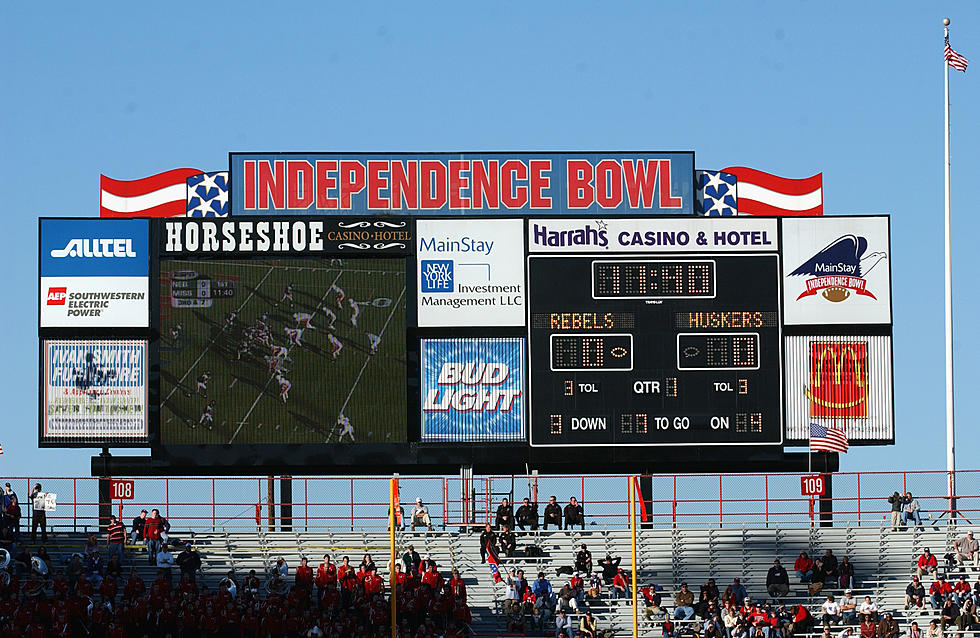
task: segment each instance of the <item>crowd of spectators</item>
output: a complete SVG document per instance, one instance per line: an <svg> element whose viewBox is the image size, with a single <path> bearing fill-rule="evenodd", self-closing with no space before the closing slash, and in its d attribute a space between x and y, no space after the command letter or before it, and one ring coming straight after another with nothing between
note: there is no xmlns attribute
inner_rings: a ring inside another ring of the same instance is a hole
<svg viewBox="0 0 980 638"><path fill-rule="evenodd" d="M203 560L191 543L181 543L169 535L170 527L157 510L141 512L129 530L113 516L106 530L104 545L94 535L64 563L55 563L42 544L33 555L26 545L16 548L6 568L0 571L0 635L33 638L120 638L132 636L183 638L208 637L249 638L374 638L391 635L391 594L394 587L399 637L408 638L462 638L470 634L471 614L467 603L466 586L456 568L446 577L429 555L423 558L410 546L397 564L389 565L387 583L368 553L356 567L346 555L335 565L327 554L315 569L304 556L293 571L281 556L267 574L229 572L216 589L197 583ZM132 565L124 575L124 563L135 565L145 551L147 563L155 566L155 577L147 583ZM170 548L175 542L181 545L176 553Z"/></svg>

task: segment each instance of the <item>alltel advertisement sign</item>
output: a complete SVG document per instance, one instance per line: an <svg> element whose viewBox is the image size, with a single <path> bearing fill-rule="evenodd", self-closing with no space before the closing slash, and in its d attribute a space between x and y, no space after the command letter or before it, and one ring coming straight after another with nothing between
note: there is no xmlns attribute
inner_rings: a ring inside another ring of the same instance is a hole
<svg viewBox="0 0 980 638"><path fill-rule="evenodd" d="M501 214L524 212L593 215L599 213L616 213L694 215L694 159L693 152L514 153L362 154L312 153L231 153L232 214L312 214L381 212L388 214Z"/></svg>
<svg viewBox="0 0 980 638"><path fill-rule="evenodd" d="M143 220L56 219L40 219L40 327L148 327L148 273L149 263L148 240L148 222Z"/></svg>

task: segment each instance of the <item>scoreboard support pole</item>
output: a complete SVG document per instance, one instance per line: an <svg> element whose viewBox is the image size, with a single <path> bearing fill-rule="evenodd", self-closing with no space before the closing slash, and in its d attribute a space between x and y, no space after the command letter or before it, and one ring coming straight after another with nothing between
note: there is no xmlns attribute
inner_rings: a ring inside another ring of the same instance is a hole
<svg viewBox="0 0 980 638"><path fill-rule="evenodd" d="M824 482L825 490L824 495L818 497L820 527L833 527L833 505L832 474L826 473L821 473Z"/></svg>
<svg viewBox="0 0 980 638"><path fill-rule="evenodd" d="M280 476L280 493L281 503L280 507L281 527L281 531L292 531L293 525L293 509L292 486L292 476Z"/></svg>
<svg viewBox="0 0 980 638"><path fill-rule="evenodd" d="M641 529L653 529L654 525L653 508L653 475L646 472L640 475L638 480L639 484L640 496L644 504L644 508L647 513L647 520L641 522Z"/></svg>
<svg viewBox="0 0 980 638"><path fill-rule="evenodd" d="M397 478L391 478L389 484L389 565L391 566L389 572L390 602L391 634L392 638L397 638L397 611L396 598L397 594L394 579L396 560L395 530L396 524L396 505L399 501L398 497Z"/></svg>
<svg viewBox="0 0 980 638"><path fill-rule="evenodd" d="M629 498L629 512L631 539L632 575L631 579L632 615L633 638L638 638L637 591L637 541L636 518L636 496L634 486L634 478L631 476L627 478Z"/></svg>
<svg viewBox="0 0 980 638"><path fill-rule="evenodd" d="M100 533L105 533L108 527L110 517L112 514L111 489L110 491L111 480L109 477L99 478L98 485L98 513L99 519L98 524Z"/></svg>

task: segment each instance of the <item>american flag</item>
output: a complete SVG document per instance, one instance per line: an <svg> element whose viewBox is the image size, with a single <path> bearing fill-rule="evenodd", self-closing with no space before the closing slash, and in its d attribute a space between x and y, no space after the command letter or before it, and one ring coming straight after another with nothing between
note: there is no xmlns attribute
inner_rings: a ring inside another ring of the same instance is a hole
<svg viewBox="0 0 980 638"><path fill-rule="evenodd" d="M814 423L810 423L810 450L815 451L838 452L842 453L847 452L849 446L846 434L843 430L835 427L827 427Z"/></svg>
<svg viewBox="0 0 980 638"><path fill-rule="evenodd" d="M488 542L486 547L487 555L487 562L492 576L495 583L498 583L502 581L499 571L499 560L497 556L496 551L493 546L492 543Z"/></svg>
<svg viewBox="0 0 980 638"><path fill-rule="evenodd" d="M101 175L101 217L223 217L228 215L228 191L229 179L227 171L205 172L191 168L180 168L135 180L117 180Z"/></svg>
<svg viewBox="0 0 980 638"><path fill-rule="evenodd" d="M707 216L734 216L738 214L737 190L736 176L719 171L696 171L696 179L698 184L697 195L695 205L697 214Z"/></svg>
<svg viewBox="0 0 980 638"><path fill-rule="evenodd" d="M952 48L949 43L949 38L946 34L945 41L944 56L947 64L957 70L965 72L968 64L968 60Z"/></svg>

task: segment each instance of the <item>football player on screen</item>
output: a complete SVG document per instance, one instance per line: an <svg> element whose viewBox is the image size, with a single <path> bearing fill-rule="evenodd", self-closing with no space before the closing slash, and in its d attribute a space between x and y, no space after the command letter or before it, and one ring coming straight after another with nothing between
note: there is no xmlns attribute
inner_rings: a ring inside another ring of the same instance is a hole
<svg viewBox="0 0 980 638"><path fill-rule="evenodd" d="M208 384L211 378L211 375L209 371L207 371L199 376L196 383L196 393L206 399L207 399L207 390Z"/></svg>
<svg viewBox="0 0 980 638"><path fill-rule="evenodd" d="M311 325L312 314L306 313L296 312L298 313L293 313L293 317L297 325L297 328L302 329L306 328L315 329L315 327Z"/></svg>
<svg viewBox="0 0 980 638"><path fill-rule="evenodd" d="M366 335L370 345L370 354L372 355L376 354L378 346L380 345L381 340L380 336L368 332Z"/></svg>
<svg viewBox="0 0 980 638"><path fill-rule="evenodd" d="M176 347L179 345L180 337L183 330L182 323L178 323L170 329L170 335L172 342L173 346Z"/></svg>
<svg viewBox="0 0 980 638"><path fill-rule="evenodd" d="M328 340L332 347L332 356L336 360L343 347L343 345L337 337L334 334L330 333L328 335Z"/></svg>
<svg viewBox="0 0 980 638"><path fill-rule="evenodd" d="M329 322L328 328L331 329L333 328L337 317L333 310L324 305L320 309L320 310L328 320Z"/></svg>
<svg viewBox="0 0 980 638"><path fill-rule="evenodd" d="M350 319L352 326L357 327L357 323L358 317L360 313L360 304L352 298L349 302L352 309L352 313Z"/></svg>
<svg viewBox="0 0 980 638"><path fill-rule="evenodd" d="M279 303L282 303L288 301L291 306L293 302L293 297L294 287L292 283L288 283L282 296Z"/></svg>
<svg viewBox="0 0 980 638"><path fill-rule="evenodd" d="M342 304L346 297L346 293L340 287L335 284L331 284L329 292L335 292L336 294L335 302L338 308L342 308Z"/></svg>
<svg viewBox="0 0 980 638"><path fill-rule="evenodd" d="M355 442L353 428L349 418L341 412L337 418L336 429L338 433L338 442L341 442L344 436L349 436L351 443Z"/></svg>
<svg viewBox="0 0 980 638"><path fill-rule="evenodd" d="M303 333L303 329L299 328L284 328L288 343L301 347L302 347L301 338Z"/></svg>
<svg viewBox="0 0 980 638"><path fill-rule="evenodd" d="M204 409L200 417L198 425L207 427L209 431L213 429L214 413L214 401L210 401Z"/></svg>
<svg viewBox="0 0 980 638"><path fill-rule="evenodd" d="M291 382L283 376L281 371L276 373L276 379L279 386L279 396L283 403L287 402L289 390L291 389Z"/></svg>

